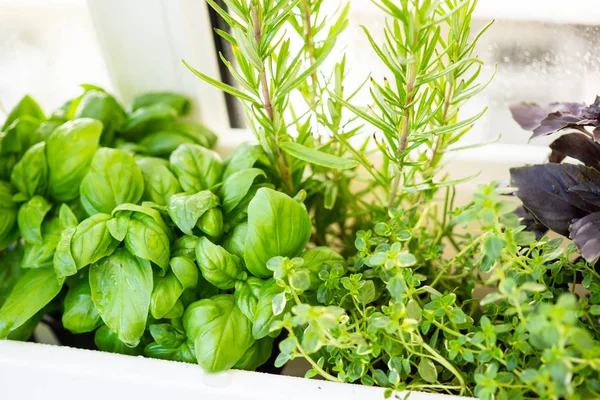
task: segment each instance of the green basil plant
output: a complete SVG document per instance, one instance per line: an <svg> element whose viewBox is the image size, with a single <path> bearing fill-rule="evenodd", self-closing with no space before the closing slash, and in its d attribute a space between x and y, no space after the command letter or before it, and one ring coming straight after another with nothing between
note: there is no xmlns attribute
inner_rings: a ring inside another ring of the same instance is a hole
<svg viewBox="0 0 600 400"><path fill-rule="evenodd" d="M0 135L0 300L0 339L28 340L45 313L59 313L64 327L75 335L94 332L96 348L105 351L201 364L207 372L220 372L231 368L256 369L269 359L277 332L270 331L271 323L281 317L281 310L273 309L273 299L283 293L266 264L273 257L300 257L309 240L312 224L303 202L303 191L295 199L274 189L272 167L260 146L243 145L226 161L211 149L217 136L205 127L182 119L191 108L188 98L174 93L151 93L136 98L130 111L100 87L84 85L84 93L47 116L29 95L11 111ZM315 260L314 249L307 260Z"/></svg>

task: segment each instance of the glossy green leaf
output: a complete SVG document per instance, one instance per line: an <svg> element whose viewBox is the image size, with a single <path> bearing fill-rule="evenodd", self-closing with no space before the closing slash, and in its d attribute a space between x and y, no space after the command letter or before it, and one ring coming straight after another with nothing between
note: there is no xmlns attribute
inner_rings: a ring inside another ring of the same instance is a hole
<svg viewBox="0 0 600 400"><path fill-rule="evenodd" d="M16 227L17 223L18 208L18 204L13 201L11 185L6 182L0 181L0 251L16 240L16 234L18 234Z"/></svg>
<svg viewBox="0 0 600 400"><path fill-rule="evenodd" d="M45 150L46 144L42 142L30 147L24 154L21 160L17 163L12 171L11 177L11 181L15 188L30 198L36 195L45 195L48 183L48 169Z"/></svg>
<svg viewBox="0 0 600 400"><path fill-rule="evenodd" d="M328 168L337 169L350 169L355 168L358 164L357 160L346 159L308 147L298 143L290 142L280 144L281 149L288 154L296 158L309 163L312 164Z"/></svg>
<svg viewBox="0 0 600 400"><path fill-rule="evenodd" d="M250 277L245 281L240 281L236 282L235 292L234 295L235 303L248 319L253 322L255 321L255 314L261 289L264 283L264 281L258 278Z"/></svg>
<svg viewBox="0 0 600 400"><path fill-rule="evenodd" d="M169 236L164 229L165 225L158 222L149 215L141 213L133 213L129 220L127 231L125 238L125 246L131 253L146 260L151 261L161 267L165 272L168 267L170 256L170 243Z"/></svg>
<svg viewBox="0 0 600 400"><path fill-rule="evenodd" d="M121 341L116 333L112 331L105 325L104 325L98 329L95 334L94 341L99 350L114 353L135 356L143 354L144 345L141 341L136 347L132 347Z"/></svg>
<svg viewBox="0 0 600 400"><path fill-rule="evenodd" d="M253 345L246 351L242 357L232 368L237 369L251 371L255 371L259 367L268 361L272 353L274 339L270 337L265 337L265 338L255 341Z"/></svg>
<svg viewBox="0 0 600 400"><path fill-rule="evenodd" d="M311 221L307 212L303 206L285 194L270 189L262 188L257 191L248 208L248 231L244 256L247 268L257 277L266 278L272 276L272 272L266 268L267 261L275 256L294 257L300 255L311 235Z"/></svg>
<svg viewBox="0 0 600 400"><path fill-rule="evenodd" d="M42 223L46 215L51 210L52 206L46 199L40 196L35 196L20 207L17 218L19 229L24 240L30 243L38 243L42 242Z"/></svg>
<svg viewBox="0 0 600 400"><path fill-rule="evenodd" d="M69 289L64 301L64 311L62 317L62 323L65 328L76 334L90 332L102 325L102 320L93 302L91 295L91 290L87 273L83 274Z"/></svg>
<svg viewBox="0 0 600 400"><path fill-rule="evenodd" d="M201 237L196 248L196 260L204 278L213 285L221 289L225 290L233 288L237 280L243 280L245 276L242 259L228 252L222 247L213 243L207 238Z"/></svg>
<svg viewBox="0 0 600 400"><path fill-rule="evenodd" d="M103 131L100 139L100 143L105 146L109 146L113 144L116 131L120 130L126 118L126 113L113 96L107 93L103 90L92 89L85 92L80 99L74 112L74 119L81 118L92 118L100 121L103 125Z"/></svg>
<svg viewBox="0 0 600 400"><path fill-rule="evenodd" d="M57 244L53 259L53 263L56 274L58 278L63 278L77 274L77 265L71 251L71 242L76 229L75 227L67 227L62 232L59 240Z"/></svg>
<svg viewBox="0 0 600 400"><path fill-rule="evenodd" d="M116 149L100 148L95 155L90 170L81 183L81 203L89 215L100 213L110 214L116 206L125 203L137 203L142 197L144 190L144 180L141 171L132 156L121 150Z"/></svg>
<svg viewBox="0 0 600 400"><path fill-rule="evenodd" d="M245 222L235 226L225 239L223 243L223 247L230 253L235 255L243 259L244 255L248 224Z"/></svg>
<svg viewBox="0 0 600 400"><path fill-rule="evenodd" d="M178 178L183 190L187 192L198 192L210 188L219 183L224 167L222 160L218 154L199 145L193 144L183 144L176 149L170 156L170 166Z"/></svg>
<svg viewBox="0 0 600 400"><path fill-rule="evenodd" d="M196 226L198 228L212 240L219 241L224 232L224 228L223 213L219 207L213 207L204 213L197 221Z"/></svg>
<svg viewBox="0 0 600 400"><path fill-rule="evenodd" d="M223 180L225 180L234 173L253 168L258 162L267 163L267 158L261 146L257 145L252 145L248 143L243 143L237 147L229 160L228 159L227 165L223 174Z"/></svg>
<svg viewBox="0 0 600 400"><path fill-rule="evenodd" d="M164 104L174 109L180 115L187 115L191 108L191 102L186 96L172 92L150 92L134 98L133 103L132 110L135 111L141 108L148 107L157 104Z"/></svg>
<svg viewBox="0 0 600 400"><path fill-rule="evenodd" d="M188 337L195 345L196 358L199 365L208 373L214 373L228 370L239 361L254 342L251 332L252 324L235 304L232 295L219 295L209 299L201 300L190 305L184 314L184 324Z"/></svg>
<svg viewBox="0 0 600 400"><path fill-rule="evenodd" d="M12 291L0 309L0 339L5 339L11 331L18 328L31 318L57 296L63 286L57 279L53 269L49 268L31 269L17 281Z"/></svg>
<svg viewBox="0 0 600 400"><path fill-rule="evenodd" d="M195 260L195 251L198 241L198 237L191 235L186 235L181 237L175 241L172 247L172 257L185 257L191 260Z"/></svg>
<svg viewBox="0 0 600 400"><path fill-rule="evenodd" d="M26 94L9 113L0 131L6 131L9 126L16 120L21 117L25 116L29 116L38 120L44 120L45 116L41 108L37 102L30 96Z"/></svg>
<svg viewBox="0 0 600 400"><path fill-rule="evenodd" d="M218 197L208 190L204 190L195 194L180 193L171 197L166 209L170 217L180 230L186 234L191 235L193 229L196 225L200 217L209 210L219 205L219 201Z"/></svg>
<svg viewBox="0 0 600 400"><path fill-rule="evenodd" d="M249 168L232 174L225 180L220 190L220 196L222 200L223 210L226 214L230 213L242 200L247 194L256 178L260 176L266 177L266 174L262 170L255 168Z"/></svg>
<svg viewBox="0 0 600 400"><path fill-rule="evenodd" d="M85 118L67 122L56 129L50 136L46 144L46 155L49 172L49 190L51 195L59 201L66 201L74 199L79 196L79 188L83 179L87 173L99 144L100 136L102 132L102 123L96 120Z"/></svg>
<svg viewBox="0 0 600 400"><path fill-rule="evenodd" d="M109 214L97 214L82 221L77 227L71 239L71 253L79 270L88 265L96 262L103 258L112 254L118 246L119 242L113 238L108 229L107 224L112 218Z"/></svg>
<svg viewBox="0 0 600 400"><path fill-rule="evenodd" d="M152 316L157 319L165 318L176 305L176 304L184 290L183 286L173 272L169 270L164 277L156 276L154 280L154 287L152 291L150 305L150 311Z"/></svg>
<svg viewBox="0 0 600 400"><path fill-rule="evenodd" d="M133 141L139 140L143 137L152 133L170 128L174 122L177 116L177 111L168 105L160 103L140 108L130 114L119 133L123 137L128 140Z"/></svg>
<svg viewBox="0 0 600 400"><path fill-rule="evenodd" d="M145 330L153 285L152 270L149 262L134 256L125 249L121 247L111 255L92 265L89 271L89 280L93 301L105 324L118 335L119 340L133 347L138 345Z"/></svg>
<svg viewBox="0 0 600 400"><path fill-rule="evenodd" d="M170 261L171 272L172 271L182 285L184 289L190 289L195 288L198 283L199 274L199 270L195 263L188 258L184 257L173 257Z"/></svg>
<svg viewBox="0 0 600 400"><path fill-rule="evenodd" d="M271 332L271 326L274 321L281 319L282 315L276 316L273 310L273 298L283 293L284 289L277 285L276 281L274 279L270 279L262 285L259 295L255 313L255 319L252 328L252 334L254 338L258 340L270 335L275 337L279 332Z"/></svg>

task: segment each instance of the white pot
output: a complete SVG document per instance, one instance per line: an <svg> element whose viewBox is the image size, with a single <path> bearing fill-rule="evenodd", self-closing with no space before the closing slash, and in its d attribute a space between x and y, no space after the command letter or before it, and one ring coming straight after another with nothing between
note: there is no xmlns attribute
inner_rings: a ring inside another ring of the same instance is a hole
<svg viewBox="0 0 600 400"><path fill-rule="evenodd" d="M0 390L2 399L103 400L131 399L156 400L180 400L184 399L205 400L343 400L384 400L384 389L351 384L340 384L318 380L243 371L232 371L215 375L206 374L196 365L63 347L42 344L7 341L0 341ZM467 399L460 397L417 392L397 394L401 398L407 394L410 400L440 400Z"/></svg>

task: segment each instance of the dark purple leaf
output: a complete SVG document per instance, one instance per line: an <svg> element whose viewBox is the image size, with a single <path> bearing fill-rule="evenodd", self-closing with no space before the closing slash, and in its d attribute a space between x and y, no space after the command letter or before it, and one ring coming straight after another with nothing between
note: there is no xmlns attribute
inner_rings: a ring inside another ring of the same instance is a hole
<svg viewBox="0 0 600 400"><path fill-rule="evenodd" d="M591 181L570 188L569 190L579 196L585 201L598 207L600 207L600 181Z"/></svg>
<svg viewBox="0 0 600 400"><path fill-rule="evenodd" d="M525 130L531 131L538 127L544 119L548 118L548 115L554 112L561 112L578 115L581 109L585 107L585 104L573 103L552 103L541 106L535 103L530 103L524 102L522 103L514 104L509 107L514 120Z"/></svg>
<svg viewBox="0 0 600 400"><path fill-rule="evenodd" d="M560 137L551 144L552 153L550 157L550 162L559 163L567 156L578 160L590 167L600 169L600 144L596 143L590 138L580 133L570 133Z"/></svg>
<svg viewBox="0 0 600 400"><path fill-rule="evenodd" d="M558 111L557 112L551 113L544 119L540 123L540 125L533 130L533 134L530 139L551 134L560 131L560 130L576 126L582 121L581 117L571 114Z"/></svg>
<svg viewBox="0 0 600 400"><path fill-rule="evenodd" d="M600 212L596 212L579 219L570 226L570 237L577 246L578 249L582 256L589 262L595 261L600 255Z"/></svg>
<svg viewBox="0 0 600 400"><path fill-rule="evenodd" d="M572 220L583 217L590 212L597 212L600 208L585 201L576 193L569 191L572 187L592 181L600 180L600 174L594 169L579 165L565 164L544 164L511 169L511 185L518 188L517 195L527 209L543 224L554 231L563 235L568 235L568 228Z"/></svg>

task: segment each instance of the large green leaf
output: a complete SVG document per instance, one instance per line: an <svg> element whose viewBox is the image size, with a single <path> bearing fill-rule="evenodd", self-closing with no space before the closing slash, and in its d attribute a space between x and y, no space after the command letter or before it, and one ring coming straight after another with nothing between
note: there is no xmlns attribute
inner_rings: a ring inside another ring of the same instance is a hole
<svg viewBox="0 0 600 400"><path fill-rule="evenodd" d="M68 201L78 197L81 183L87 173L98 146L103 127L101 122L87 118L83 118L67 122L53 131L46 144L46 155L49 171L49 190L51 195L60 201Z"/></svg>
<svg viewBox="0 0 600 400"><path fill-rule="evenodd" d="M267 261L275 256L294 257L299 255L307 244L311 234L311 219L303 206L287 195L267 188L260 188L248 207L248 229L246 241L244 258L247 267L256 277L267 278L273 275L266 267Z"/></svg>
<svg viewBox="0 0 600 400"><path fill-rule="evenodd" d="M20 207L17 218L19 229L24 240L29 243L42 243L42 223L46 215L51 210L52 206L46 199L40 196L35 196Z"/></svg>
<svg viewBox="0 0 600 400"><path fill-rule="evenodd" d="M260 176L266 177L266 174L261 169L255 168L249 168L232 174L225 180L221 188L220 193L222 201L224 214L228 214L242 201L249 191L255 179Z"/></svg>
<svg viewBox="0 0 600 400"><path fill-rule="evenodd" d="M237 280L242 280L247 276L244 272L243 264L242 260L238 257L229 253L222 247L213 243L205 237L201 237L196 248L196 260L204 278L213 285L221 289L225 290L233 288Z"/></svg>
<svg viewBox="0 0 600 400"><path fill-rule="evenodd" d="M199 145L193 144L183 144L176 149L170 156L170 162L171 168L177 176L184 191L193 193L208 189L219 183L224 167L222 160L218 154Z"/></svg>
<svg viewBox="0 0 600 400"><path fill-rule="evenodd" d="M194 194L179 193L170 198L169 203L166 208L167 211L172 220L183 233L191 235L193 229L196 225L200 217L213 208L219 206L219 201L218 197L208 190L204 190Z"/></svg>
<svg viewBox="0 0 600 400"><path fill-rule="evenodd" d="M107 93L103 90L96 90L94 89L85 91L78 103L74 114L74 118L92 118L103 122L103 130L100 141L102 145L108 146L112 145L114 141L115 131L121 129L126 117L126 113L113 96Z"/></svg>
<svg viewBox="0 0 600 400"><path fill-rule="evenodd" d="M18 190L29 198L35 195L44 195L46 191L48 183L48 169L45 150L46 144L43 142L30 147L24 154L21 160L15 166L11 175L11 182Z"/></svg>
<svg viewBox="0 0 600 400"><path fill-rule="evenodd" d="M271 326L274 321L282 318L283 314L275 315L273 311L273 298L278 295L282 294L284 289L279 286L274 279L270 279L262 285L258 296L258 300L255 311L255 315L252 330L253 337L258 340L270 335L276 335L276 333L272 334L270 331Z"/></svg>
<svg viewBox="0 0 600 400"><path fill-rule="evenodd" d="M142 173L132 156L121 150L116 149L100 148L95 155L90 170L81 183L81 201L84 208L90 216L99 213L111 213L116 206L125 203L137 203L142 197L144 190L144 182Z"/></svg>
<svg viewBox="0 0 600 400"><path fill-rule="evenodd" d="M93 302L91 295L91 288L89 282L88 273L78 276L76 283L71 286L68 291L64 301L64 312L62 316L62 322L64 327L75 334L90 332L102 325L102 320Z"/></svg>
<svg viewBox="0 0 600 400"><path fill-rule="evenodd" d="M131 141L137 141L149 134L170 128L174 122L177 116L177 111L168 105L159 103L138 109L131 114L124 124L120 132L123 137Z"/></svg>
<svg viewBox="0 0 600 400"><path fill-rule="evenodd" d="M112 254L118 246L119 242L113 238L108 229L107 224L112 218L109 214L97 214L86 219L78 225L72 237L70 246L72 255L78 270L88 265L96 262L104 257Z"/></svg>
<svg viewBox="0 0 600 400"><path fill-rule="evenodd" d="M264 281L258 278L250 277L245 281L240 281L236 282L234 297L236 304L244 314L250 321L254 322L256 309L261 289L264 283Z"/></svg>
<svg viewBox="0 0 600 400"><path fill-rule="evenodd" d="M115 332L121 341L132 347L137 346L145 330L153 285L152 270L149 262L133 255L126 248L120 248L111 255L90 266L89 279L93 301L104 322L111 330Z"/></svg>
<svg viewBox="0 0 600 400"><path fill-rule="evenodd" d="M233 296L225 294L198 301L189 306L184 315L184 326L189 339L195 344L195 351L198 364L208 373L214 373L228 370L236 364L244 355L254 342L251 332L251 323L234 303Z"/></svg>
<svg viewBox="0 0 600 400"><path fill-rule="evenodd" d="M144 199L158 204L164 206L168 204L171 197L176 194L182 191L178 180L168 167L168 163L164 160L157 158L146 157L135 159L142 172L144 183Z"/></svg>
<svg viewBox="0 0 600 400"><path fill-rule="evenodd" d="M7 117L0 131L6 131L9 126L17 119L24 116L28 116L36 119L41 121L45 119L45 116L41 108L37 102L33 98L28 95L25 95L10 112Z"/></svg>
<svg viewBox="0 0 600 400"><path fill-rule="evenodd" d="M30 319L58 295L63 285L57 279L53 269L49 268L42 268L40 269L33 269L29 271L18 280L8 297L0 309L0 339L5 339L11 331L18 328Z"/></svg>

